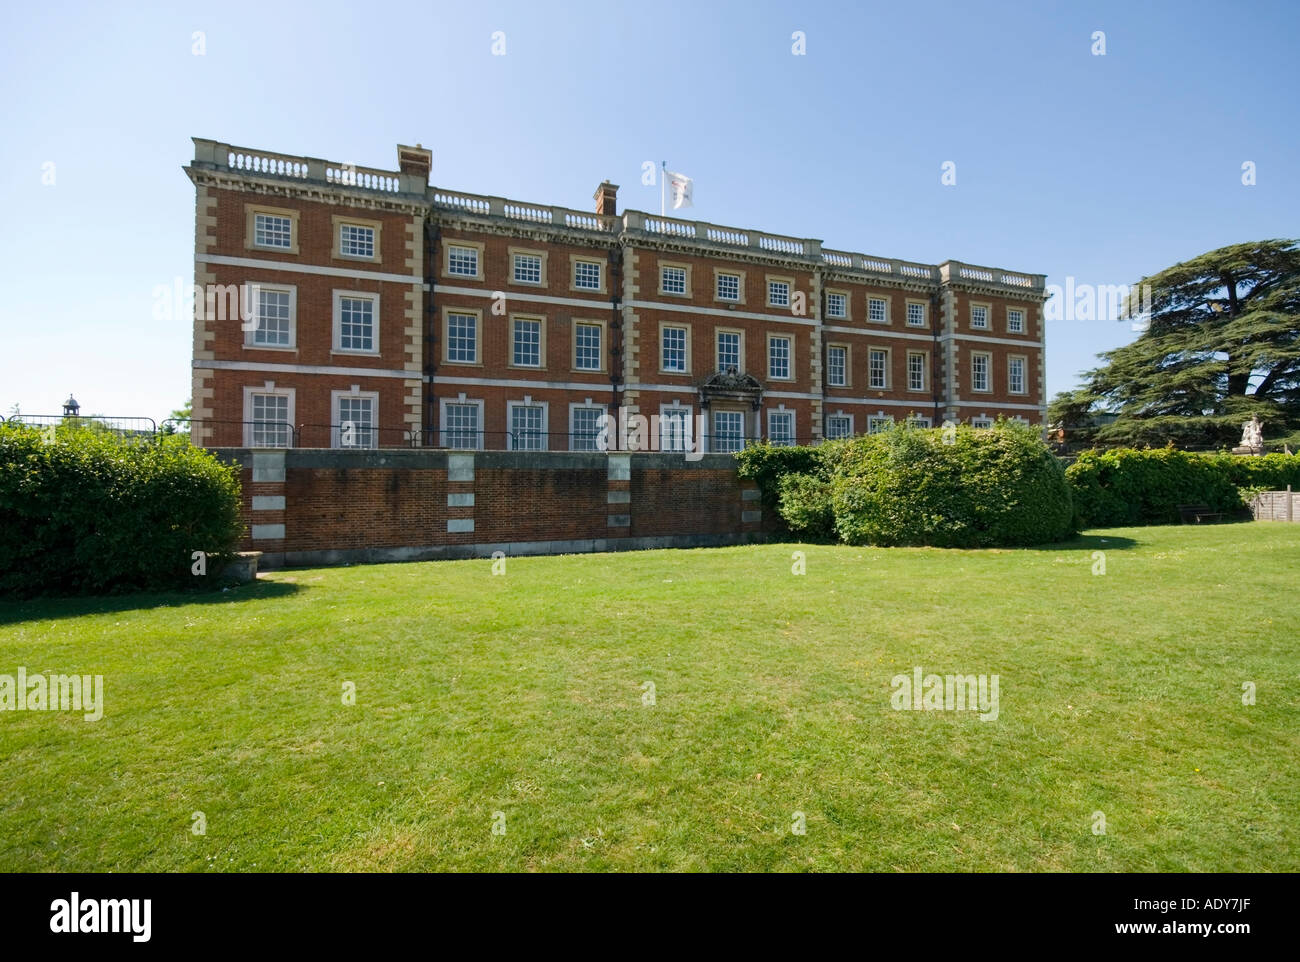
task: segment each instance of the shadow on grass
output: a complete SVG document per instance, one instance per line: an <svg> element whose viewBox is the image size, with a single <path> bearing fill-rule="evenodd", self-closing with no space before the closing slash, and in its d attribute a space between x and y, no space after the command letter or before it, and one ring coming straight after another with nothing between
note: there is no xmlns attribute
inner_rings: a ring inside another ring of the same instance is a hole
<svg viewBox="0 0 1300 962"><path fill-rule="evenodd" d="M893 546L865 545L852 546L833 540L804 538L786 533L781 537L774 538L767 544L786 544L798 547L807 547L811 546L872 548L878 550L926 548L957 553L985 551L1065 551L1126 550L1140 546L1144 543L1129 537L1110 535L1080 534L1066 540L1037 545L1020 545L968 547L907 545Z"/></svg>
<svg viewBox="0 0 1300 962"><path fill-rule="evenodd" d="M146 609L180 608L192 605L230 604L256 600L269 600L287 597L304 589L297 583L258 581L221 590L154 592L143 592L117 595L43 597L15 600L0 600L0 626L41 619L62 619Z"/></svg>
<svg viewBox="0 0 1300 962"><path fill-rule="evenodd" d="M1080 534L1066 540L1041 545L1020 547L1012 550L1039 551L1048 551L1077 550L1084 551L1101 550L1118 551L1138 547L1143 543L1132 538L1114 535Z"/></svg>

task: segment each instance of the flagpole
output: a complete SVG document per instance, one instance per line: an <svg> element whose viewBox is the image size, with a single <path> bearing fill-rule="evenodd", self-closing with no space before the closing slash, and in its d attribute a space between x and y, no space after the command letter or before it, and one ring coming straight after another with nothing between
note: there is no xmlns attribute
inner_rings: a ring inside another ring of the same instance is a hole
<svg viewBox="0 0 1300 962"><path fill-rule="evenodd" d="M666 161L661 161L661 217L665 216L666 211L665 208L666 170Z"/></svg>

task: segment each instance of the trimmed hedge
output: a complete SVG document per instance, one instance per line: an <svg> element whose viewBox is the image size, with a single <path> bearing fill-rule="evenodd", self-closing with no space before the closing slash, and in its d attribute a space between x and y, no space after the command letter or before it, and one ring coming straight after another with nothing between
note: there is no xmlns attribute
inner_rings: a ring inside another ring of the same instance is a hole
<svg viewBox="0 0 1300 962"><path fill-rule="evenodd" d="M991 430L960 427L947 432L901 425L881 433L812 448L750 449L741 476L757 478L791 531L811 537L832 536L850 544L974 547L1029 545L1061 540L1073 533L1073 506L1062 468L1033 429L1001 421Z"/></svg>
<svg viewBox="0 0 1300 962"><path fill-rule="evenodd" d="M51 438L38 428L0 424L0 594L89 593L188 586L198 581L191 573L192 551L207 552L207 574L215 576L234 553L242 533L240 487L237 473L181 436L142 440L125 439L107 432L61 426Z"/></svg>
<svg viewBox="0 0 1300 962"><path fill-rule="evenodd" d="M1035 429L1000 421L992 430L962 426L948 431L900 427L854 441L837 465L832 483L835 526L840 538L848 544L915 545L968 548L1034 545L1062 540L1074 532L1072 499L1059 461L1050 452Z"/></svg>
<svg viewBox="0 0 1300 962"><path fill-rule="evenodd" d="M743 450L735 454L738 466L738 477L756 481L761 493L761 501L765 512L777 512L780 496L780 479L789 475L798 475L819 472L824 454L823 448L829 448L830 444L817 447L795 446L774 446L765 441L747 445Z"/></svg>
<svg viewBox="0 0 1300 962"><path fill-rule="evenodd" d="M1288 483L1300 489L1300 456L1280 454L1257 456L1191 453L1170 448L1149 450L1121 449L1083 452L1065 473L1073 491L1077 524L1082 527L1104 527L1180 523L1179 504L1207 505L1216 512L1234 512L1243 508L1242 489L1282 490Z"/></svg>

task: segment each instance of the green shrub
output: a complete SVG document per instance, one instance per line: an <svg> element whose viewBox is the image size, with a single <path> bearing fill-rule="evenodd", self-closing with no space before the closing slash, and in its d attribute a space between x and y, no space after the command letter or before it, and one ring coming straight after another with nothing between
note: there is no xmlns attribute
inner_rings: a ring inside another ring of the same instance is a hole
<svg viewBox="0 0 1300 962"><path fill-rule="evenodd" d="M1220 470L1231 483L1239 488L1251 488L1261 490L1284 490L1288 485L1300 490L1300 455L1289 455L1281 453L1273 453L1261 456L1241 456L1224 453L1212 455L1200 455Z"/></svg>
<svg viewBox="0 0 1300 962"><path fill-rule="evenodd" d="M770 511L776 509L779 499L779 478L791 474L804 474L819 470L821 462L818 448L803 446L774 446L765 441L747 445L743 450L735 454L740 479L755 480L760 490L763 507Z"/></svg>
<svg viewBox="0 0 1300 962"><path fill-rule="evenodd" d="M1177 506L1187 504L1206 505L1217 512L1233 512L1243 507L1239 488L1265 488L1284 481L1292 472L1300 472L1300 457L1281 455L1250 457L1199 454L1167 448L1151 450L1123 449L1084 452L1065 472L1074 496L1077 524L1082 527L1100 527L1178 523L1181 519ZM1255 465L1240 462L1269 462Z"/></svg>
<svg viewBox="0 0 1300 962"><path fill-rule="evenodd" d="M235 551L242 532L238 473L179 436L140 440L123 439L111 433L60 427L52 439L39 429L4 424L0 428L0 594L83 593L183 586L196 583L191 571L192 551L206 552L208 575L216 574Z"/></svg>
<svg viewBox="0 0 1300 962"><path fill-rule="evenodd" d="M1073 533L1071 494L1061 467L1033 429L1001 421L992 429L957 428L947 431L901 427L854 440L836 463L831 486L836 531L844 542L855 544L978 547L1032 545L1060 540Z"/></svg>
<svg viewBox="0 0 1300 962"><path fill-rule="evenodd" d="M782 475L778 481L778 511L790 531L814 539L826 539L835 537L835 527L831 478L824 473L819 471L815 473Z"/></svg>

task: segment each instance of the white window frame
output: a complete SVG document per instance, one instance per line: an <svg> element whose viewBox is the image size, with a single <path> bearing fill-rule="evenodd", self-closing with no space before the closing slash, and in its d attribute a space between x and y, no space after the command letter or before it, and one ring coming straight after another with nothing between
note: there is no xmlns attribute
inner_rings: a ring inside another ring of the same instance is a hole
<svg viewBox="0 0 1300 962"><path fill-rule="evenodd" d="M849 316L849 292L841 290L828 290L826 294L826 316L829 319L842 320L848 320ZM842 306L842 310L837 313L832 308L833 299L840 299Z"/></svg>
<svg viewBox="0 0 1300 962"><path fill-rule="evenodd" d="M907 373L907 390L914 392L923 392L928 389L929 377L929 356L927 352L908 350L906 355ZM920 386L913 386L913 371L912 360L919 357L921 359L920 370Z"/></svg>
<svg viewBox="0 0 1300 962"><path fill-rule="evenodd" d="M341 221L338 225L339 231L338 241L340 256L369 260L376 259L377 240L376 229L372 226ZM366 232L370 233L368 241L364 241L360 238ZM369 246L369 253L364 253L359 249L365 246Z"/></svg>
<svg viewBox="0 0 1300 962"><path fill-rule="evenodd" d="M482 280L483 276L484 245L480 242L469 242L457 240L450 240L445 242L443 272L445 276L467 279ZM452 253L453 249L465 250L473 253L476 272L472 274L452 269Z"/></svg>
<svg viewBox="0 0 1300 962"><path fill-rule="evenodd" d="M506 405L506 414L507 440L509 450L538 451L549 451L549 403L544 401L537 401L526 395L523 400L507 400ZM515 432L514 417L515 411L522 408L541 409L541 419L540 447L519 447Z"/></svg>
<svg viewBox="0 0 1300 962"><path fill-rule="evenodd" d="M600 260L595 258L572 256L571 260L570 281L572 291L591 293L604 293L606 289L606 264ZM597 283L595 287L582 285L578 283L580 265L594 267L596 271L596 277Z"/></svg>
<svg viewBox="0 0 1300 962"><path fill-rule="evenodd" d="M381 307L381 299L379 293L334 289L333 294L333 332L332 353L369 356L380 355ZM342 298L357 300L368 300L372 302L372 314L371 349L349 348L342 347Z"/></svg>
<svg viewBox="0 0 1300 962"><path fill-rule="evenodd" d="M850 350L849 345L840 343L829 343L827 347L826 365L827 385L831 387L847 387L851 384L849 374L850 368ZM835 367L831 359L834 352L839 352L842 358L839 368L839 379L835 381L834 374Z"/></svg>
<svg viewBox="0 0 1300 962"><path fill-rule="evenodd" d="M734 365L738 373L745 371L745 333L742 329L716 328L714 339L716 370L721 371L726 371L727 367L723 362L721 347L721 339L723 335L733 336L737 337L737 346L736 355L737 363Z"/></svg>
<svg viewBox="0 0 1300 962"><path fill-rule="evenodd" d="M776 408L768 408L766 412L766 436L768 443L774 446L795 446L797 442L797 416L794 410L780 407ZM789 440L777 440L773 425L775 418L788 419L789 429Z"/></svg>
<svg viewBox="0 0 1300 962"><path fill-rule="evenodd" d="M453 405L462 405L475 407L477 411L476 417L475 446L471 448L459 447L449 449L454 450L483 450L485 432L484 423L484 401L480 399L470 399L462 395L455 398L439 398L439 435L440 447L449 448L447 443L448 427L448 406ZM457 428L452 433L463 431L463 428Z"/></svg>
<svg viewBox="0 0 1300 962"><path fill-rule="evenodd" d="M991 393L993 380L993 356L991 352L979 351L972 351L971 356L971 391L977 393ZM984 374L984 386L979 388L977 379L976 364L977 359L984 359L986 363Z"/></svg>
<svg viewBox="0 0 1300 962"><path fill-rule="evenodd" d="M258 322L258 326L252 330L245 332L244 347L260 350L296 350L297 285L269 284L258 282L247 282L241 289L257 296L252 306L255 318ZM256 335L261 330L260 297L261 292L287 293L289 297L288 308L288 344L265 344L256 342Z"/></svg>
<svg viewBox="0 0 1300 962"><path fill-rule="evenodd" d="M661 262L659 264L659 295L677 298L689 298L693 296L692 283L692 268L690 264L675 262ZM681 273L682 291L670 290L665 283L669 271Z"/></svg>
<svg viewBox="0 0 1300 962"><path fill-rule="evenodd" d="M794 357L794 338L790 335L781 335L769 334L767 340L767 371L769 380L794 381L795 362ZM773 348L775 341L786 341L786 375L780 375L773 373Z"/></svg>
<svg viewBox="0 0 1300 962"><path fill-rule="evenodd" d="M716 453L735 453L744 449L746 438L746 413L742 411L728 410L713 410L710 422L709 450ZM733 437L727 432L725 446L719 446L719 439L724 437L724 433L719 431L718 423L719 417L734 418L739 419L740 430L737 436Z"/></svg>
<svg viewBox="0 0 1300 962"><path fill-rule="evenodd" d="M837 411L838 412L826 416L825 437L828 440L835 440L853 437L853 415ZM832 421L842 421L846 423L847 427L845 433L841 434L832 435L830 427Z"/></svg>
<svg viewBox="0 0 1300 962"><path fill-rule="evenodd" d="M691 328L685 324L660 322L660 372L667 374L689 374L691 370ZM669 350L668 339L669 332L680 336L681 340L680 348L673 347L674 352L680 351L680 367L670 367L668 363L668 354Z"/></svg>
<svg viewBox="0 0 1300 962"><path fill-rule="evenodd" d="M333 247L331 254L335 259L377 263L381 261L382 222L337 215L332 215L333 231ZM348 228L360 231L370 231L371 254L354 253L345 249L344 234Z"/></svg>
<svg viewBox="0 0 1300 962"><path fill-rule="evenodd" d="M509 366L518 369L538 370L546 368L546 339L545 320L542 316L510 315L510 323ZM517 351L517 325L523 323L537 325L537 363L523 363L518 360Z"/></svg>
<svg viewBox="0 0 1300 962"><path fill-rule="evenodd" d="M331 394L331 448L366 450L378 448L379 420L379 393L375 391L350 391L333 390ZM345 421L342 415L342 400L369 400L371 404L371 420L368 426L371 443L343 445L343 429Z"/></svg>
<svg viewBox="0 0 1300 962"><path fill-rule="evenodd" d="M768 276L766 280L767 290L767 307L790 308L793 302L794 286L793 278ZM783 286L784 290L783 296L776 289ZM779 299L781 296L784 300Z"/></svg>
<svg viewBox="0 0 1300 962"><path fill-rule="evenodd" d="M684 453L695 449L693 408L679 403L660 404L659 419L659 436L655 439L661 452ZM684 426L680 436L667 427L670 421L681 420ZM665 440L671 443L666 444Z"/></svg>
<svg viewBox="0 0 1300 962"><path fill-rule="evenodd" d="M872 434L881 433L893 426L895 418L891 415L877 414L868 417L868 434Z"/></svg>
<svg viewBox="0 0 1300 962"><path fill-rule="evenodd" d="M1007 355L1007 377L1008 393L1018 395L1028 394L1028 361L1026 355ZM1020 387L1016 389L1013 374L1018 362L1020 369Z"/></svg>
<svg viewBox="0 0 1300 962"><path fill-rule="evenodd" d="M570 451L599 451L599 440L600 429L599 417L603 414L608 416L608 409L603 405L593 403L589 400L582 403L569 403L568 447ZM592 439L592 447L577 447L578 441L576 427L576 414L577 410L588 410L597 412L596 432Z"/></svg>
<svg viewBox="0 0 1300 962"><path fill-rule="evenodd" d="M891 389L891 381L890 377L892 364L891 349L882 347L869 347L867 354L867 369L868 379L867 386L869 390L882 391L887 391ZM881 382L877 384L876 379L875 355L883 355L883 362L880 370Z"/></svg>
<svg viewBox="0 0 1300 962"><path fill-rule="evenodd" d="M928 306L924 301L910 300L905 303L906 322L906 326L915 327L923 327L927 326L928 320ZM913 308L919 309L920 315L920 321L913 320Z"/></svg>
<svg viewBox="0 0 1300 962"><path fill-rule="evenodd" d="M476 366L481 364L482 354L482 319L481 312L475 309L445 307L444 310L442 328L442 363L451 365ZM451 332L451 319L455 315L473 319L474 343L474 354L472 360L456 359L451 358L452 343Z"/></svg>
<svg viewBox="0 0 1300 962"><path fill-rule="evenodd" d="M282 209L254 207L250 209L248 218L250 235L248 239L248 246L255 249L288 253L298 253L298 244L297 235L298 223L297 212ZM289 241L285 244L269 243L257 239L259 230L258 223L259 218L283 220L288 222L287 236Z"/></svg>
<svg viewBox="0 0 1300 962"><path fill-rule="evenodd" d="M993 427L994 419L984 416L971 418L971 426L975 429L989 429Z"/></svg>
<svg viewBox="0 0 1300 962"><path fill-rule="evenodd" d="M510 253L510 280L512 284L523 286L542 287L546 286L547 276L547 257L545 252L529 250L518 250L511 248ZM521 261L535 262L537 279L520 278L520 272Z"/></svg>
<svg viewBox="0 0 1300 962"><path fill-rule="evenodd" d="M866 318L869 323L878 324L888 324L890 320L890 298L877 295L870 295L867 297L866 310ZM875 304L881 305L881 317L877 318L873 317L872 310Z"/></svg>
<svg viewBox="0 0 1300 962"><path fill-rule="evenodd" d="M715 269L714 300L722 302L739 304L744 302L744 273L739 271L723 270ZM723 277L734 278L736 285L736 294L735 298L723 296L722 291L722 281Z"/></svg>
<svg viewBox="0 0 1300 962"><path fill-rule="evenodd" d="M1007 332L1012 333L1021 334L1025 333L1026 327L1026 313L1024 309L1020 308L1007 308ZM1012 319L1012 315L1019 315L1019 322L1017 326L1013 326Z"/></svg>
<svg viewBox="0 0 1300 962"><path fill-rule="evenodd" d="M990 321L991 309L990 305L983 303L972 303L970 306L970 328L973 330L988 330L990 327Z"/></svg>
<svg viewBox="0 0 1300 962"><path fill-rule="evenodd" d="M572 332L571 359L573 370L586 373L600 373L604 371L606 366L605 336L606 332L604 323L596 320L589 319L575 320L573 322ZM578 335L579 327L593 327L599 329L599 342L597 346L598 367L585 367L579 365L579 356Z"/></svg>
<svg viewBox="0 0 1300 962"><path fill-rule="evenodd" d="M254 395L267 395L287 397L286 409L288 444L282 447L292 447L294 440L293 432L295 420L296 390L292 388L278 388L272 383L262 386L243 386L243 421L244 446L248 448L264 448L268 446L254 444L254 435L256 426L252 423L255 419L253 413ZM282 446L269 446L275 450Z"/></svg>

